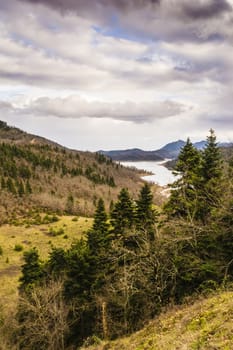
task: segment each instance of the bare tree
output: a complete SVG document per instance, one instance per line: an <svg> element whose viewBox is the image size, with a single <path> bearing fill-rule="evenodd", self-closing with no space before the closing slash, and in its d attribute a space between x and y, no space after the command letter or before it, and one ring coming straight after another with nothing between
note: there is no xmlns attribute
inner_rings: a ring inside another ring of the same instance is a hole
<svg viewBox="0 0 233 350"><path fill-rule="evenodd" d="M28 349L65 350L65 345L64 338L68 329L67 318L69 310L68 306L64 303L64 299L62 295L62 281L51 281L48 285L41 287L36 287L31 291L30 296L21 296L20 301L20 312L19 312L21 320L19 341L22 349Z"/></svg>

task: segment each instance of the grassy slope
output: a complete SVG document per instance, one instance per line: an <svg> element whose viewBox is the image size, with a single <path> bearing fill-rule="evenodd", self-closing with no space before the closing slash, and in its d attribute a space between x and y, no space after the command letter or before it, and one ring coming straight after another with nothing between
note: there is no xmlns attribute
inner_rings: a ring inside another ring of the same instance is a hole
<svg viewBox="0 0 233 350"><path fill-rule="evenodd" d="M197 301L190 305L184 305L180 307L173 308L161 315L142 330L129 337L112 342L107 342L84 349L93 350L218 350L233 350L233 291L225 291L216 295L203 299Z"/></svg>
<svg viewBox="0 0 233 350"><path fill-rule="evenodd" d="M42 259L46 258L51 250L52 246L65 248L69 247L74 240L80 238L91 227L92 219L83 218L83 217L76 218L69 216L60 216L58 222L48 224L36 225L35 224L29 225L29 224L17 226L11 225L4 225L0 227L0 246L2 247L3 253L0 257L0 306L10 308L17 301L17 291L18 281L20 274L20 268L23 262L23 253L31 248L36 247L38 250ZM55 232L62 228L64 232L62 235L52 236L49 232L51 227ZM21 251L15 251L15 245L21 245L24 249Z"/></svg>

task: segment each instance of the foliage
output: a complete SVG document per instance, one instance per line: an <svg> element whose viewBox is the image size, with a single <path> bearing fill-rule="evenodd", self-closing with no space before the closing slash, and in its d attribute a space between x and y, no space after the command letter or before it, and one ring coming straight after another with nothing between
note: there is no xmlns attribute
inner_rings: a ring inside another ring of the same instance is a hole
<svg viewBox="0 0 233 350"><path fill-rule="evenodd" d="M181 303L190 296L209 292L222 285L226 286L233 279L232 238L232 196L233 192L232 173L232 165L230 161L223 167L212 129L203 153L196 151L188 138L175 167L180 176L173 186L171 196L161 215L154 209L151 188L146 182L134 200L126 188L121 190L111 212L107 213L103 198L96 199L96 208L92 227L88 231L85 238L73 243L68 249L53 248L47 261L41 261L37 249L32 249L25 253L20 282L20 293L25 299L27 305L34 305L35 295L40 295L42 287L47 293L51 281L60 283L59 297L62 313L62 348L76 347L95 339L111 339L134 332L160 313L162 309L172 303ZM35 344L30 347L50 348L48 338L35 340L33 327L38 324L42 334L47 334L46 321L42 329L39 320L50 319L50 304L45 302L45 309L42 313L32 312L30 308L25 308L25 301L19 304L19 322L22 333L18 335L23 348L34 337ZM225 185L224 198L220 199L220 190ZM106 161L98 155L98 164ZM58 334L52 317L52 329L56 329L56 338ZM207 167L212 168L211 173L207 172Z"/></svg>
<svg viewBox="0 0 233 350"><path fill-rule="evenodd" d="M24 258L25 262L22 266L22 275L20 278L20 287L21 291L28 292L29 294L31 290L34 285L38 284L42 277L44 273L41 261L40 262L38 251L36 248L34 248L24 253Z"/></svg>
<svg viewBox="0 0 233 350"><path fill-rule="evenodd" d="M175 166L175 174L180 176L172 185L171 196L164 208L169 217L174 217L185 218L192 222L195 220L199 220L205 223L207 223L215 208L219 208L221 204L222 183L220 182L223 172L221 154L216 141L216 137L213 130L211 128L210 134L207 138L206 146L203 152L197 151L190 141L189 138L183 148L182 148Z"/></svg>
<svg viewBox="0 0 233 350"><path fill-rule="evenodd" d="M15 244L14 250L19 252L23 250L23 246L20 244Z"/></svg>
<svg viewBox="0 0 233 350"><path fill-rule="evenodd" d="M117 202L113 205L113 209L111 211L111 225L113 226L114 234L119 235L123 233L125 229L129 229L132 228L132 227L135 222L135 209L133 201L130 197L129 191L127 189L123 188L119 193Z"/></svg>

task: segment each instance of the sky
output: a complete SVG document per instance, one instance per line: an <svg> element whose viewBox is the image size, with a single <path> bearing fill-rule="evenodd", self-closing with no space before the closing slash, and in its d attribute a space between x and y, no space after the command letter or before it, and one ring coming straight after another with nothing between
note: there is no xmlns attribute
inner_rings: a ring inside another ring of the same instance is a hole
<svg viewBox="0 0 233 350"><path fill-rule="evenodd" d="M233 142L233 0L40 0L0 0L0 120L34 134L46 137L70 148L89 151L136 148L147 150L157 149L169 142L190 137L193 142L205 139L210 128L214 128L218 141Z"/></svg>

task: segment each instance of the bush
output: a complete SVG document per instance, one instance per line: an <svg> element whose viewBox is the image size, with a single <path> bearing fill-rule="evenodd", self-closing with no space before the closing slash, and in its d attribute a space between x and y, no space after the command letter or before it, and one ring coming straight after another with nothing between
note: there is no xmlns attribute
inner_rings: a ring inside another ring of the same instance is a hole
<svg viewBox="0 0 233 350"><path fill-rule="evenodd" d="M57 236L61 235L65 233L63 228L56 228L58 229L50 227L49 231L49 235L53 236Z"/></svg>
<svg viewBox="0 0 233 350"><path fill-rule="evenodd" d="M22 251L23 250L23 246L20 244L15 244L14 250L18 252Z"/></svg>
<svg viewBox="0 0 233 350"><path fill-rule="evenodd" d="M53 223L59 221L59 218L55 215L50 216L47 214L46 214L43 219L42 222L44 224Z"/></svg>
<svg viewBox="0 0 233 350"><path fill-rule="evenodd" d="M1 246L0 247L0 256L4 255L3 254L3 250Z"/></svg>

